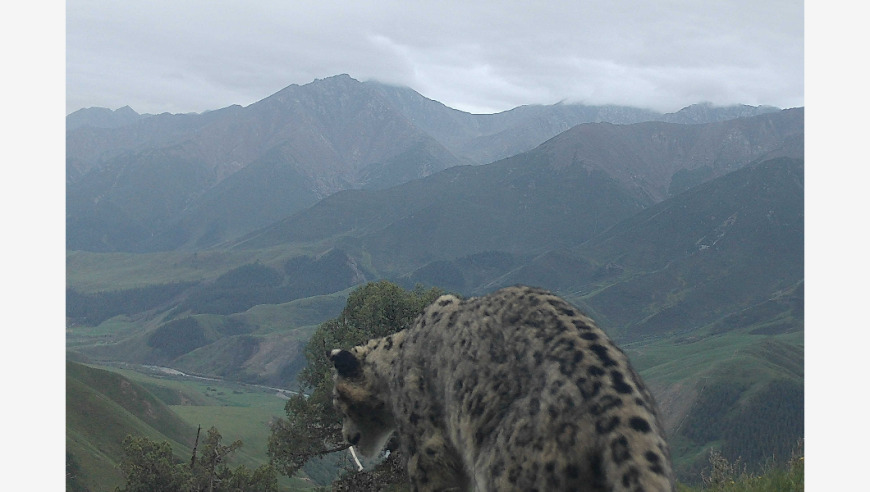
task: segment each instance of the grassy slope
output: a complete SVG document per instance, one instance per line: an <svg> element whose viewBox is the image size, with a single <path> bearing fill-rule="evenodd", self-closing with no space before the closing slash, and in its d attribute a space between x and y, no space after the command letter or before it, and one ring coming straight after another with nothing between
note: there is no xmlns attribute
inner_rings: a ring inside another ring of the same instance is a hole
<svg viewBox="0 0 870 492"><path fill-rule="evenodd" d="M205 331L209 344L188 353L172 364L187 372L228 376L236 372L250 380L260 379L271 384L289 384L281 368L289 364L291 368L305 362L301 357L301 348L319 323L339 314L346 301L349 290L297 300L287 303L272 305L257 305L245 312L229 315L193 315ZM161 325L161 318L131 317L121 315L110 319L95 327L76 325L67 327L67 348L85 354L93 360L167 364L147 346L150 333ZM236 337L227 337L219 331L227 324L241 325L249 332ZM232 338L248 337L249 352L239 354L238 347L233 347Z"/></svg>
<svg viewBox="0 0 870 492"><path fill-rule="evenodd" d="M229 459L230 466L244 465L251 468L267 463L266 444L270 431L269 424L273 418L283 416L284 401L274 391L221 381L165 379L146 375L134 371L114 368L99 368L68 362L67 403L67 447L81 467L84 483L94 491L111 490L123 484L123 478L116 466L122 453L121 442L127 434L142 435L156 441L169 441L177 458L181 460L189 460L197 426L202 425L203 432L213 425L222 435L224 445L240 439L244 445ZM302 490L310 487L305 480L280 477L278 482L285 490Z"/></svg>
<svg viewBox="0 0 870 492"><path fill-rule="evenodd" d="M94 490L112 490L115 485L122 485L123 478L116 466L121 455L121 442L127 434L143 435L154 440L168 440L177 456L189 454L195 435L195 429L185 422L145 388L115 373L69 362L67 366L66 411L67 449L80 464L86 478L84 482Z"/></svg>
<svg viewBox="0 0 870 492"><path fill-rule="evenodd" d="M284 416L285 400L277 396L275 391L227 381L158 378L134 371L110 368L115 371L151 389L158 394L180 394L184 399L167 399L170 408L183 420L193 427L202 426L203 431L214 425L221 434L225 445L237 440L243 441L243 447L231 456L230 466L244 465L251 469L268 462L267 441L271 432L269 425L273 418ZM289 490L304 490L310 488L310 483L302 479L279 476L279 486Z"/></svg>
<svg viewBox="0 0 870 492"><path fill-rule="evenodd" d="M297 251L284 248L250 251L218 250L191 252L127 253L98 253L82 251L69 251L66 256L67 266L66 277L68 286L84 293L112 290L128 289L148 285L213 279L234 268L257 261L267 265L280 265L286 258L311 253L304 250Z"/></svg>
<svg viewBox="0 0 870 492"><path fill-rule="evenodd" d="M509 277L506 283L528 283L527 279L543 281L562 291L620 339L695 332L738 312L750 309L796 288L803 281L803 161L780 159L745 168L692 189L670 200L658 204L622 222L588 242L564 252L553 262L545 254ZM779 306L767 305L770 309L802 315L802 303L795 311L784 297ZM721 325L719 331L747 326L753 320L732 318L731 326ZM793 299L802 301L802 290Z"/></svg>
<svg viewBox="0 0 870 492"><path fill-rule="evenodd" d="M298 327L315 327L325 320L337 316L345 306L348 294L352 289L347 290L327 295L317 296L296 300L286 303L274 305L257 305L243 313L232 316L247 325L257 326L256 334L267 334L285 332L289 326Z"/></svg>
<svg viewBox="0 0 870 492"><path fill-rule="evenodd" d="M734 432L715 431L726 440L711 441L708 433L698 427L731 426L746 428L761 425L756 438L761 442L783 439L782 446L792 445L799 436L800 428L791 419L785 430L759 422L759 418L770 418L759 405L759 400L778 398L773 391L776 387L786 385L803 386L803 331L777 335L750 334L748 329L743 332L677 339L672 338L628 344L623 347L657 399L670 440L676 469L683 480L697 479L699 470L705 465L711 446L738 446ZM779 411L782 419L798 418L799 408L784 408ZM790 400L781 403L788 405Z"/></svg>

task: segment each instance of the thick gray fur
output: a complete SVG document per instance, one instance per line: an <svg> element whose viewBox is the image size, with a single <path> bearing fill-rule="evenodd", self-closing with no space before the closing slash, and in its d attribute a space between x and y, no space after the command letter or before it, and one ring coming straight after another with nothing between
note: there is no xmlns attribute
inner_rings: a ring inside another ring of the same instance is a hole
<svg viewBox="0 0 870 492"><path fill-rule="evenodd" d="M413 491L467 490L488 491L598 491L667 492L675 489L668 447L652 397L622 351L592 321L562 299L546 291L516 285L479 298L463 300L444 295L426 309L411 328L345 351L335 350L331 355L336 365L334 403L344 417L343 436L366 456L378 453L394 430L398 433L408 460L407 467Z"/></svg>

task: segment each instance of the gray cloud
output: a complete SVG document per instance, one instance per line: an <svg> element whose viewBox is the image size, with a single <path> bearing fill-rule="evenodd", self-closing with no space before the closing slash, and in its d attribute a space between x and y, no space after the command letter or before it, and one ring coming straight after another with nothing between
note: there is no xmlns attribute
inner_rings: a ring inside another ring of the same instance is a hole
<svg viewBox="0 0 870 492"><path fill-rule="evenodd" d="M593 104L628 104L670 111L695 102L766 104L788 107L803 105L803 3L790 1L731 0L713 3L688 0L582 2L480 1L409 2L388 0L351 2L266 0L213 2L203 0L131 2L67 1L67 111L93 106L116 108L127 104L140 112L199 112L235 104L248 105L287 86L346 72L359 80L373 79L407 86L450 106L474 112L494 112L523 104L552 103L563 100Z"/></svg>

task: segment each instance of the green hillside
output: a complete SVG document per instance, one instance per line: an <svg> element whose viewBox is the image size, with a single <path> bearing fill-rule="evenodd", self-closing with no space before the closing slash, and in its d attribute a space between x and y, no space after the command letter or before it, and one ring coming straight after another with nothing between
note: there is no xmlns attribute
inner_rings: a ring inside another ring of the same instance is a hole
<svg viewBox="0 0 870 492"><path fill-rule="evenodd" d="M654 341L627 343L623 347L657 398L671 443L676 472L685 483L697 483L701 470L706 466L710 448L717 448L730 461L739 459L756 473L770 457L786 458L804 434L804 346L803 331L778 335L759 334L750 326L745 331L703 336L669 337Z"/></svg>
<svg viewBox="0 0 870 492"><path fill-rule="evenodd" d="M213 426L217 428L227 443L240 439L244 445L230 457L229 466L242 465L253 469L268 462L266 447L272 419L283 414L284 400L276 395L275 390L215 380L150 375L130 370L111 368L100 368L67 361L67 462L76 472L74 483L93 492L111 491L125 481L117 465L122 455L122 441L128 434L146 437L156 442L168 441L178 462L189 462L198 426L205 430ZM306 490L313 487L308 479L279 477L280 490Z"/></svg>
<svg viewBox="0 0 870 492"><path fill-rule="evenodd" d="M497 281L501 285L520 283L545 285L560 291L587 310L619 339L626 340L668 334L734 330L757 318L779 318L781 331L802 330L802 295L790 295L803 280L803 160L777 159L750 166L694 188L623 221L587 242L573 248L554 251L538 257Z"/></svg>
<svg viewBox="0 0 870 492"><path fill-rule="evenodd" d="M339 193L226 249L187 253L116 254L68 252L67 339L70 352L97 362L121 361L168 366L189 373L290 388L304 363L303 347L317 325L339 314L353 287L378 278L391 278L409 289L418 282L469 295L485 293L507 284L526 283L555 290L595 318L630 354L661 404L678 471L685 481L696 479L712 447L721 450L727 459L760 462L772 454L784 456L803 434L803 315L804 161L788 157L758 162L690 188L657 204L643 204L603 173L577 166L553 172L549 158L539 153L520 156L494 165L452 169L390 190ZM81 422L69 430L74 459L85 468L110 470L108 454L79 431ZM93 401L109 401L124 411L99 410L127 420L122 427L143 427L145 421L89 385L73 380L72 405L90 406ZM212 416L226 424L240 418L241 410L185 406L176 412L184 420Z"/></svg>
<svg viewBox="0 0 870 492"><path fill-rule="evenodd" d="M239 380L284 387L295 387L295 376L304 364L302 347L318 324L338 314L344 306L347 294L346 289L327 295L308 297L278 304L259 304L241 312L229 314L191 314L189 309L184 311L177 305L163 306L171 312L156 310L111 317L94 326L76 323L67 327L67 346L71 351L98 362L122 361L139 364L167 365L196 374L207 374ZM107 305L104 300L133 295L141 289L126 291L90 294L96 305Z"/></svg>
<svg viewBox="0 0 870 492"><path fill-rule="evenodd" d="M67 452L82 470L82 483L92 490L112 490L114 486L123 484L123 477L117 468L122 452L121 443L127 434L142 435L154 440L169 441L175 454L179 456L189 455L196 435L196 428L183 420L143 386L113 372L94 368L68 361L66 367L67 378L66 401Z"/></svg>
<svg viewBox="0 0 870 492"><path fill-rule="evenodd" d="M579 164L558 168L552 157L543 152L525 154L484 166L458 166L425 178L383 191L346 191L330 196L312 207L238 241L236 248L251 249L300 244L319 244L323 247L337 246L362 260L360 264L383 276L403 275L432 261L447 260L489 251L505 251L512 254L538 254L557 247L579 244L612 225L642 210L650 202L637 199L619 183L602 171L587 168Z"/></svg>

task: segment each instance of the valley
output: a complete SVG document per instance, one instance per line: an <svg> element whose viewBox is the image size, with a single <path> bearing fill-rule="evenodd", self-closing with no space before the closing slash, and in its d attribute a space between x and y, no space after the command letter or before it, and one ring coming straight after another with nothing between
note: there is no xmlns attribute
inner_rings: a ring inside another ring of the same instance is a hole
<svg viewBox="0 0 870 492"><path fill-rule="evenodd" d="M232 107L197 115L125 115L102 126L80 113L68 129L67 251L66 256L67 448L94 491L120 484L115 464L125 432L169 441L178 460L189 459L197 425L217 427L227 441L243 440L234 462L254 467L265 462L270 421L285 415L285 396L301 389L297 377L306 366L305 345L320 325L339 316L353 292L373 281L387 281L406 290L435 287L469 297L521 282L555 291L595 319L627 353L659 402L681 481L696 481L711 449L760 465L768 456L787 456L803 433L804 301L804 200L803 109L691 107L665 116L631 109L561 105L524 108L487 116L458 112L407 89L358 82L343 75L304 86L293 86L246 108ZM300 478L281 477L281 486L293 491L331 482L341 457L308 464Z"/></svg>
<svg viewBox="0 0 870 492"><path fill-rule="evenodd" d="M268 461L266 446L272 420L282 415L286 396L276 389L207 377L181 376L177 372L124 364L96 365L67 364L67 400L77 405L68 412L67 449L82 468L90 471L81 482L93 490L113 490L115 485L123 485L123 478L116 466L120 457L120 443L125 433L138 431L157 440L169 440L177 457L190 458L198 426L205 430L214 425L226 441L242 440L243 445L228 462L233 466L243 465L254 468ZM282 476L279 480L282 487L292 490L307 490L312 488L308 479L290 479ZM96 395L104 402L100 407L78 404L79 401L93 400ZM100 417L100 426L96 428L78 423ZM160 419L154 418L158 413L172 417ZM174 421L175 430L165 421Z"/></svg>

